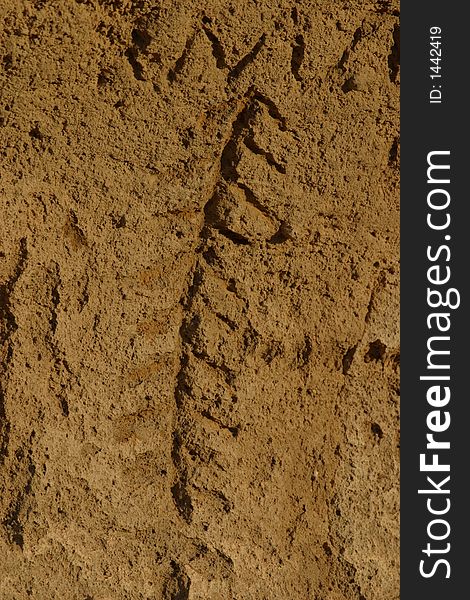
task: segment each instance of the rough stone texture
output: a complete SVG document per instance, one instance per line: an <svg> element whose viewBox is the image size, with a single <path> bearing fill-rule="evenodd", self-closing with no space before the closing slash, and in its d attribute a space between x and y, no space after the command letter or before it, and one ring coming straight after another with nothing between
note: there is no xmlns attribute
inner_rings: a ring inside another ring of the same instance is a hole
<svg viewBox="0 0 470 600"><path fill-rule="evenodd" d="M0 593L2 600L138 600L394 600L398 598L398 443L399 354L398 307L399 14L397 1L269 0L207 0L2 0L1 5L0 117L1 187L0 224Z"/></svg>

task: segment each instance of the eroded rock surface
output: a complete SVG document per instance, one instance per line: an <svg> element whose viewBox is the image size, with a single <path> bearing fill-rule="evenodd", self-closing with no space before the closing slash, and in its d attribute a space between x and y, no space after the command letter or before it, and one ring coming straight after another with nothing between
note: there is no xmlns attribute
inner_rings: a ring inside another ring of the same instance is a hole
<svg viewBox="0 0 470 600"><path fill-rule="evenodd" d="M398 599L399 203L399 10L396 1L257 1L221 2L114 0L5 0L1 5L0 124L1 153L0 260L0 597L5 600L377 600Z"/></svg>

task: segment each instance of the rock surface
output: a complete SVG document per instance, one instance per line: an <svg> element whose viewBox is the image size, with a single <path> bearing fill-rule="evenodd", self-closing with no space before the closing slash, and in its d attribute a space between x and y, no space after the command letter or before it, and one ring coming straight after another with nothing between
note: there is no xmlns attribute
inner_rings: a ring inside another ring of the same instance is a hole
<svg viewBox="0 0 470 600"><path fill-rule="evenodd" d="M0 597L5 600L398 600L399 336L399 14L397 1L243 0L235 2L180 0L3 0L0 9L0 138L1 142L0 275Z"/></svg>

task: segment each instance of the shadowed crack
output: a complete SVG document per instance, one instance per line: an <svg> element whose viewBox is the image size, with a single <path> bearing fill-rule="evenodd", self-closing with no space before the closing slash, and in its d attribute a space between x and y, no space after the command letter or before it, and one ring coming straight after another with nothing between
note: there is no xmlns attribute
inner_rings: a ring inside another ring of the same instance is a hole
<svg viewBox="0 0 470 600"><path fill-rule="evenodd" d="M164 600L188 600L190 591L191 581L187 574L179 564L172 560L170 564L172 571L171 575L165 586L164 595Z"/></svg>
<svg viewBox="0 0 470 600"><path fill-rule="evenodd" d="M168 80L173 83L176 79L178 74L182 71L184 64L191 49L194 43L195 35L196 34L192 34L187 40L184 48L180 56L175 63L175 66L169 71L168 76Z"/></svg>
<svg viewBox="0 0 470 600"><path fill-rule="evenodd" d="M229 70L228 77L229 82L238 78L246 67L255 60L265 43L266 38L266 34L263 33L258 41L250 52L249 52L232 68L228 65L224 48L222 44L216 35L209 26L211 23L211 19L204 16L202 28L212 47L212 54L215 59L217 68L221 70Z"/></svg>
<svg viewBox="0 0 470 600"><path fill-rule="evenodd" d="M351 53L356 47L359 42L363 36L363 30L362 26L355 30L352 41L349 47L345 49L338 64L338 68L344 72L346 70L345 66L349 58Z"/></svg>
<svg viewBox="0 0 470 600"><path fill-rule="evenodd" d="M243 141L247 148L255 154L259 155L264 157L269 165L275 168L278 172L282 174L286 174L286 167L278 162L277 162L272 153L269 152L259 147L256 143L254 139L251 135L247 135Z"/></svg>
<svg viewBox="0 0 470 600"><path fill-rule="evenodd" d="M355 345L348 349L344 355L342 361L342 371L345 376L348 372L353 361L355 353L357 349L357 345Z"/></svg>
<svg viewBox="0 0 470 600"><path fill-rule="evenodd" d="M293 48L292 52L291 63L291 70L294 77L297 81L302 82L303 80L300 74L300 69L302 65L304 59L305 51L305 44L304 39L302 35L298 35L296 38L296 43Z"/></svg>
<svg viewBox="0 0 470 600"><path fill-rule="evenodd" d="M5 381L8 368L13 356L13 349L11 341L12 336L18 328L16 320L11 304L11 297L17 283L25 269L28 257L27 244L26 238L20 239L20 245L17 262L12 274L8 280L0 286L0 350L2 350L3 356L0 365L0 462L3 463L8 453L9 437L11 427L6 413L5 400Z"/></svg>
<svg viewBox="0 0 470 600"><path fill-rule="evenodd" d="M388 63L390 80L392 83L396 83L399 71L400 59L400 27L396 24L394 27L392 35L393 40L393 44L388 58Z"/></svg>
<svg viewBox="0 0 470 600"><path fill-rule="evenodd" d="M217 37L205 23L203 25L203 30L206 36L210 42L212 46L212 54L216 61L216 67L222 70L229 68L226 60L225 51L221 43ZM206 22L208 22L206 17Z"/></svg>
<svg viewBox="0 0 470 600"><path fill-rule="evenodd" d="M22 550L24 543L23 522L21 514L26 500L31 491L32 481L35 474L35 467L29 455L28 457L26 478L26 482L22 491L17 496L15 501L11 504L6 517L3 522L11 542L17 544Z"/></svg>
<svg viewBox="0 0 470 600"><path fill-rule="evenodd" d="M228 79L231 80L238 78L246 67L255 60L258 54L261 50L265 43L266 38L266 34L262 34L262 35L251 51L241 59L229 73Z"/></svg>
<svg viewBox="0 0 470 600"><path fill-rule="evenodd" d="M287 126L285 117L283 117L275 103L268 97L258 91L254 92L254 99L263 104L268 108L268 112L270 116L278 122L279 129L282 131L287 131Z"/></svg>
<svg viewBox="0 0 470 600"><path fill-rule="evenodd" d="M3 390L0 385L0 462L3 463L8 453L9 438L10 434L11 426L6 414L5 407L5 398Z"/></svg>

